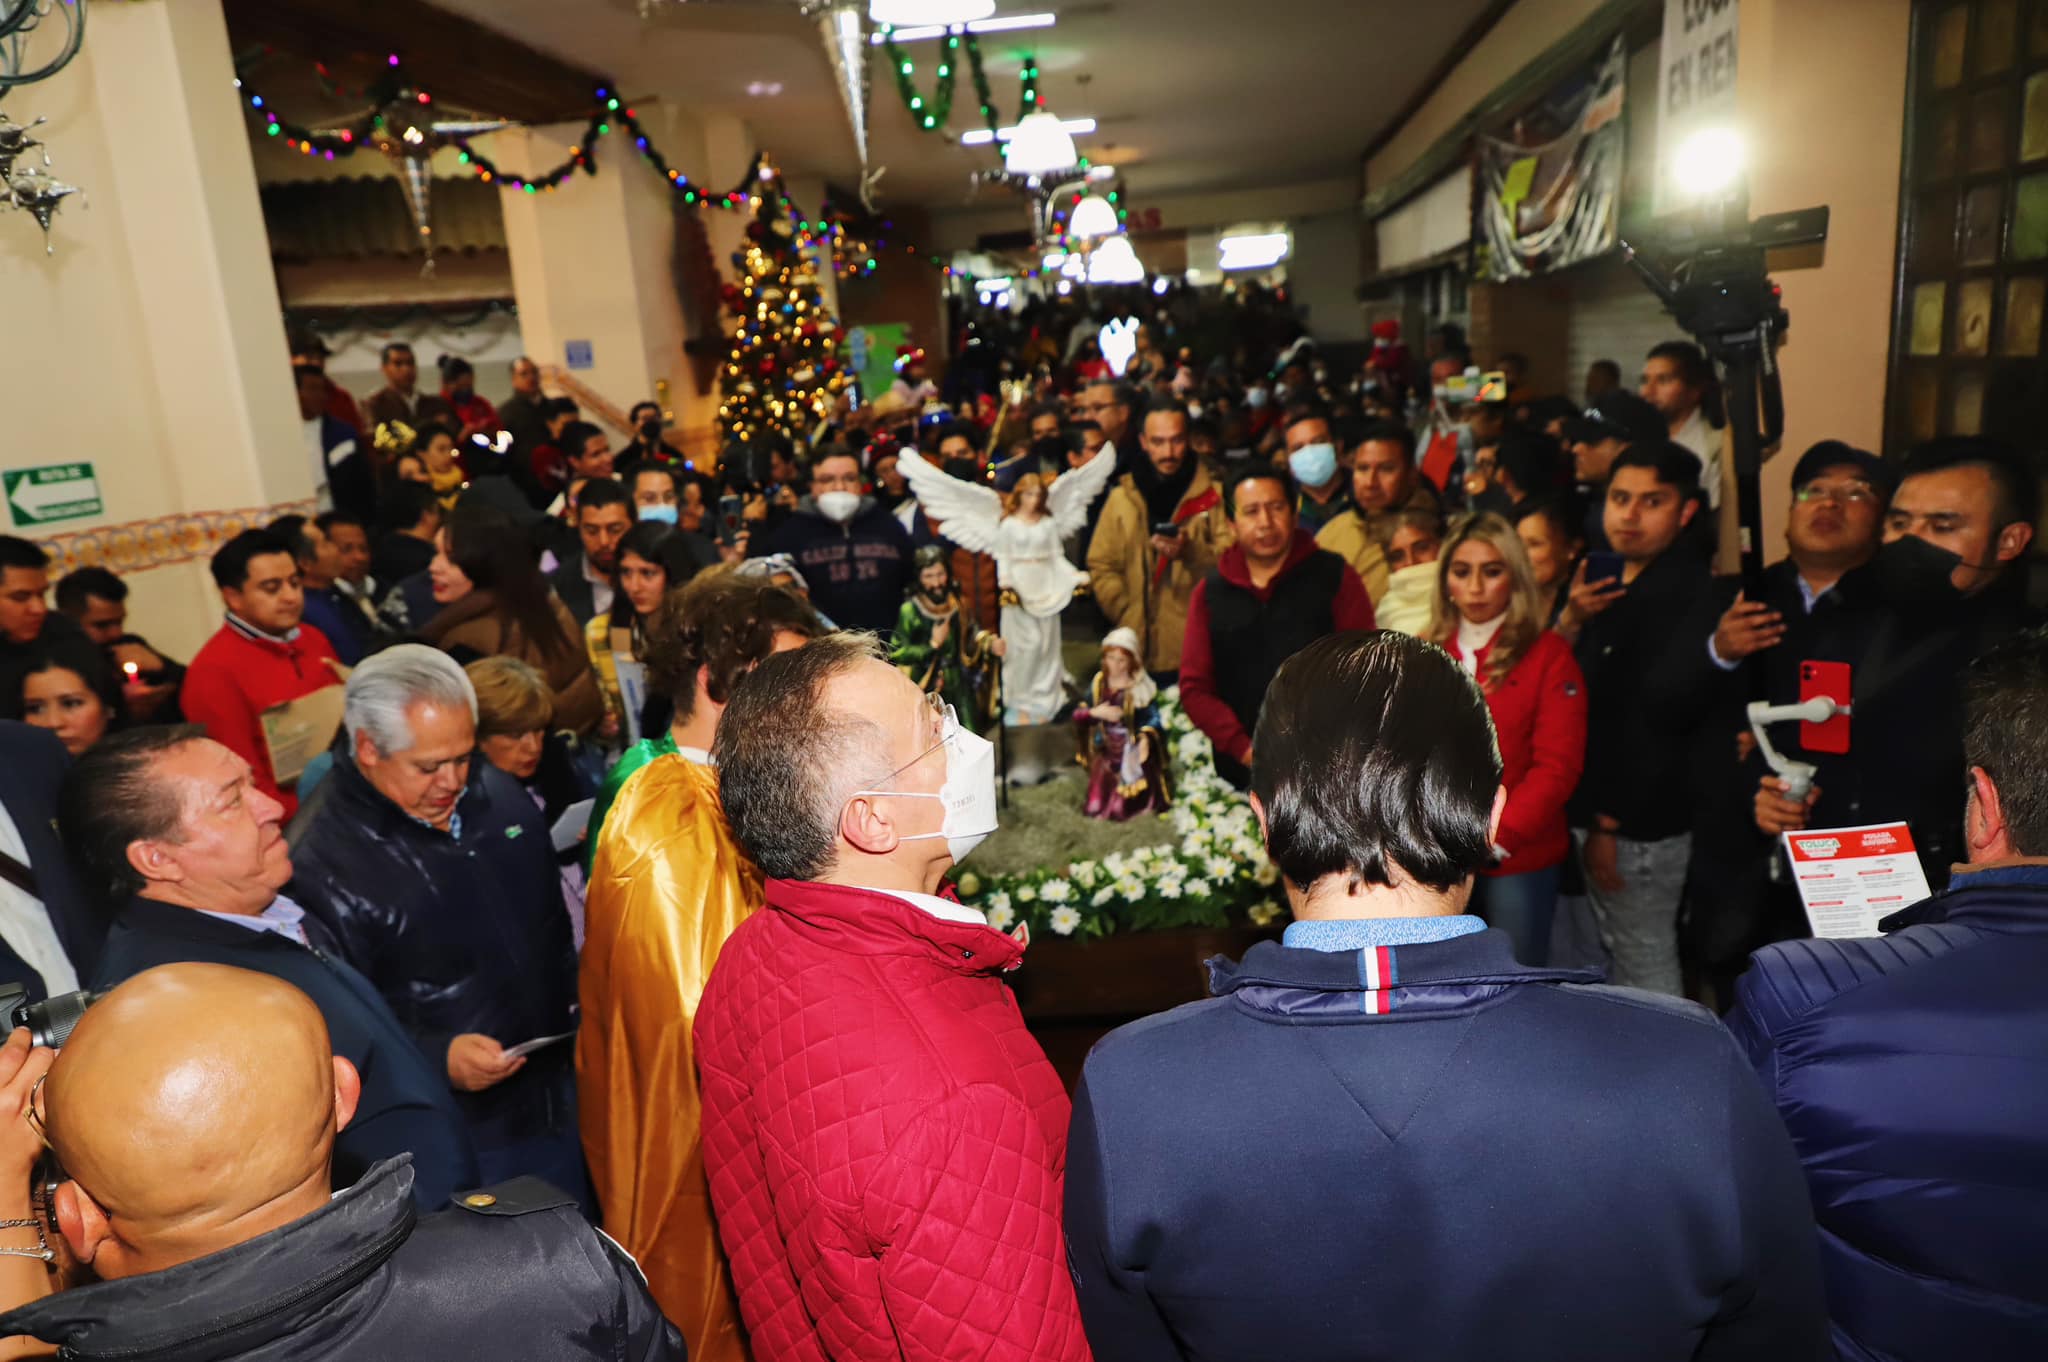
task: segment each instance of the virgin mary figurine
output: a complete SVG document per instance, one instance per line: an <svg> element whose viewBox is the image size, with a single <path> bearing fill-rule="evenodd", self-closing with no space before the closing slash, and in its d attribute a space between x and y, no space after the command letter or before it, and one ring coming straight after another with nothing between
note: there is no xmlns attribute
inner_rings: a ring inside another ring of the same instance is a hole
<svg viewBox="0 0 2048 1362"><path fill-rule="evenodd" d="M1091 682L1087 703L1074 710L1073 720L1087 735L1089 775L1084 811L1089 817L1117 821L1165 810L1172 800L1165 776L1164 729L1157 706L1157 686L1139 661L1139 644L1135 631L1118 627L1103 639L1100 668Z"/></svg>

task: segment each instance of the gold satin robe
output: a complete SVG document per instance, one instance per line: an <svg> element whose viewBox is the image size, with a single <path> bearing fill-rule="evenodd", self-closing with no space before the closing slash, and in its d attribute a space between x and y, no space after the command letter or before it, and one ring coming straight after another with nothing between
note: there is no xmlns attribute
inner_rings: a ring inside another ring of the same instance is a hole
<svg viewBox="0 0 2048 1362"><path fill-rule="evenodd" d="M701 1104L691 1031L706 981L727 938L763 904L762 877L734 840L719 803L716 770L670 754L643 767L622 789L601 832L586 895L587 934L580 965L581 1022L576 1051L582 1141L609 1234L636 1257L662 1310L682 1330L692 1362L745 1362L747 1353L727 1264L718 1243L701 1151Z"/></svg>

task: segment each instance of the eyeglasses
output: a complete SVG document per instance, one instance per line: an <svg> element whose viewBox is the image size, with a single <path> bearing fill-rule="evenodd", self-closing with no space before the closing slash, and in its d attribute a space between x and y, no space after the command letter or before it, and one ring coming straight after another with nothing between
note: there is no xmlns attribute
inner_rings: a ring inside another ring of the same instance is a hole
<svg viewBox="0 0 2048 1362"><path fill-rule="evenodd" d="M1843 483L1810 483L1795 492L1795 500L1803 505L1825 500L1849 506L1874 506L1879 498L1869 484L1859 481Z"/></svg>
<svg viewBox="0 0 2048 1362"><path fill-rule="evenodd" d="M909 770L934 752L944 747L951 734L959 725L954 707L945 701L939 692L927 692L924 697L924 707L939 724L941 736L938 741L924 749L914 758L869 784L871 790L880 792L903 772Z"/></svg>

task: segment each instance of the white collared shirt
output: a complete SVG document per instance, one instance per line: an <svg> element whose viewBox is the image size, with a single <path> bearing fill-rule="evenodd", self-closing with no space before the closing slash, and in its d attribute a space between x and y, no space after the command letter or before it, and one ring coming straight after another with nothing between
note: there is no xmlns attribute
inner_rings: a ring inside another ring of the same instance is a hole
<svg viewBox="0 0 2048 1362"><path fill-rule="evenodd" d="M985 915L979 911L938 896L908 891L881 889L867 889L866 891L896 898L920 909L937 919L968 925L988 926Z"/></svg>
<svg viewBox="0 0 2048 1362"><path fill-rule="evenodd" d="M1703 410L1697 408L1671 437L1674 442L1694 453L1701 461L1701 482L1709 508L1718 508L1722 496L1721 473L1721 458L1723 432L1714 428L1708 420Z"/></svg>
<svg viewBox="0 0 2048 1362"><path fill-rule="evenodd" d="M304 909L280 893L262 912L255 914L234 914L200 910L207 916L258 932L271 932L284 936L302 946L311 946L303 927Z"/></svg>
<svg viewBox="0 0 2048 1362"><path fill-rule="evenodd" d="M678 745L677 754L690 763L711 767L715 767L716 763L709 751L701 748Z"/></svg>
<svg viewBox="0 0 2048 1362"><path fill-rule="evenodd" d="M594 568L586 555L580 560L583 579L591 586L593 607L596 615L609 614L614 601L615 589L610 577Z"/></svg>

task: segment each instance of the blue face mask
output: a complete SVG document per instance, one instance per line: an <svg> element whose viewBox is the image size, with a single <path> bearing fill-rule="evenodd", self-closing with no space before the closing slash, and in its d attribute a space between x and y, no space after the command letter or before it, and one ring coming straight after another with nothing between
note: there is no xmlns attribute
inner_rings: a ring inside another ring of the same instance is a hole
<svg viewBox="0 0 2048 1362"><path fill-rule="evenodd" d="M1335 476L1338 466L1337 454L1334 446L1325 442L1303 446L1289 455L1289 466L1297 482L1305 487L1321 487Z"/></svg>
<svg viewBox="0 0 2048 1362"><path fill-rule="evenodd" d="M638 518L642 521L656 522L672 525L678 524L679 508L673 504L657 504L638 507Z"/></svg>

